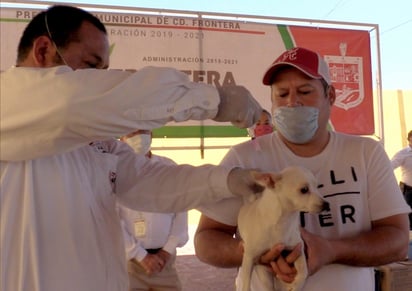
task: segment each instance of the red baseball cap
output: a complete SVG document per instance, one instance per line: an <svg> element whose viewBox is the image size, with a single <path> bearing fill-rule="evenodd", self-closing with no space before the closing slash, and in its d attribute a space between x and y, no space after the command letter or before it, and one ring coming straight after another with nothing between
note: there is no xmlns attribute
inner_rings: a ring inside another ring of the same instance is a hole
<svg viewBox="0 0 412 291"><path fill-rule="evenodd" d="M314 79L323 79L330 85L331 83L328 65L323 58L317 53L313 51L303 48L299 47L295 47L282 53L272 64L267 70L263 78L263 85L271 85L275 75L281 67L288 66L292 66L299 70L310 77Z"/></svg>

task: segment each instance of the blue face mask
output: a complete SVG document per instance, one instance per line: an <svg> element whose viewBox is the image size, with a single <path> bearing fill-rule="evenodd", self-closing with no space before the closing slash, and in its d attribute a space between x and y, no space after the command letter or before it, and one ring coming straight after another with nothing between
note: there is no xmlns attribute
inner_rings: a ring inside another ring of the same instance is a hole
<svg viewBox="0 0 412 291"><path fill-rule="evenodd" d="M289 141L296 144L303 144L308 142L312 139L316 132L318 128L318 121L319 109L314 107L303 106L297 107L288 107L284 106L282 107L278 107L273 113L273 122L277 130Z"/></svg>

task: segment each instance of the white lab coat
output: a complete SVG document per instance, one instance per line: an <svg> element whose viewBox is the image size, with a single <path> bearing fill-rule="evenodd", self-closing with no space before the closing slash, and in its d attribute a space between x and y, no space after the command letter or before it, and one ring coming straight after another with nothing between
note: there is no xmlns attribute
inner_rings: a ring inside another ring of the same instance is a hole
<svg viewBox="0 0 412 291"><path fill-rule="evenodd" d="M47 69L25 68L13 68L1 74L1 112L0 223L0 291L124 291L128 289L123 240L119 221L115 208L115 198L132 208L147 211L175 212L195 207L200 204L231 196L226 184L228 169L221 167L205 166L195 169L189 166L162 166L135 154L129 146L109 137L122 135L137 129L149 129L173 120L213 118L216 114L219 100L215 89L206 85L189 83L185 76L175 70L148 68L134 74L118 71L81 70L73 72L67 66Z"/></svg>
<svg viewBox="0 0 412 291"><path fill-rule="evenodd" d="M138 129L150 129L161 126L170 121L199 120L210 119L216 116L220 100L216 88L206 84L189 82L187 75L174 69L147 67L133 74L127 71L86 69L74 71L65 65L48 69L30 68L12 68L1 74L1 125L0 155L2 161L25 160L67 151L88 143L92 141L121 136Z"/></svg>

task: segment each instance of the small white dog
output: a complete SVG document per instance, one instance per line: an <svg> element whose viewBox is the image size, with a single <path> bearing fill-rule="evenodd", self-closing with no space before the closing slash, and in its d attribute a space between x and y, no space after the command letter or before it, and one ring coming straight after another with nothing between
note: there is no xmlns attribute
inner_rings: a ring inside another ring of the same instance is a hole
<svg viewBox="0 0 412 291"><path fill-rule="evenodd" d="M299 226L299 211L315 213L329 209L329 204L321 198L317 190L317 182L314 176L308 169L300 167L288 167L279 173L265 174L257 172L253 173L257 183L265 187L260 197L252 197L240 210L238 218L238 229L244 244L244 252L240 277L243 291L250 290L250 282L253 268L255 268L261 283L266 286L265 290L280 290L297 291L302 289L307 275L307 268L305 256L300 256L294 265L298 272L293 282L289 284L277 279L262 265L254 265L261 255L277 243L282 243L287 247L293 248L297 243L302 242Z"/></svg>

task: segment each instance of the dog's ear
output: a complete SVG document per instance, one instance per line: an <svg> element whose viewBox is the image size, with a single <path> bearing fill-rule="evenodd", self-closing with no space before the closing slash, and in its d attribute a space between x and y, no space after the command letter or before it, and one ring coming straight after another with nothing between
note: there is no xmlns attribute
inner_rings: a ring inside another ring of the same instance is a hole
<svg viewBox="0 0 412 291"><path fill-rule="evenodd" d="M276 174L270 173L252 172L252 176L253 176L257 183L265 187L274 189L276 181L280 180L281 176Z"/></svg>

